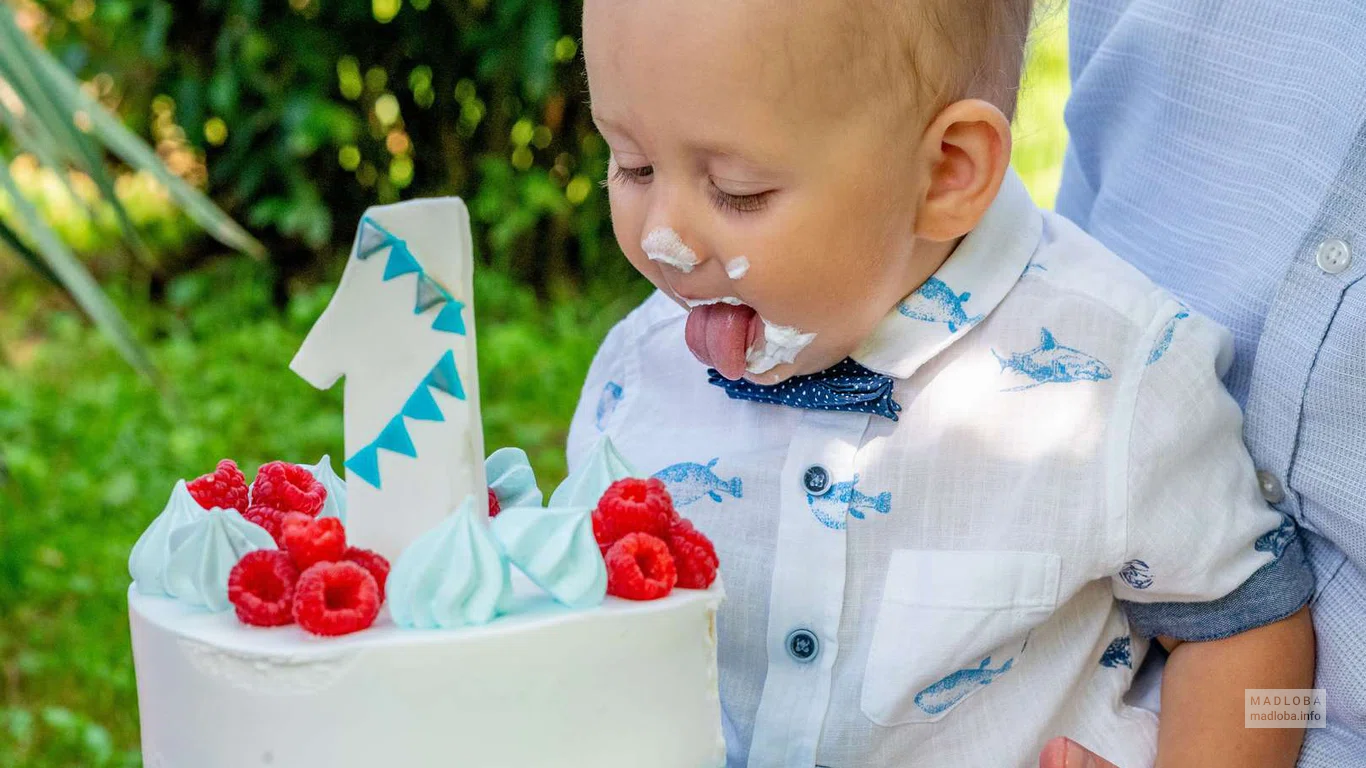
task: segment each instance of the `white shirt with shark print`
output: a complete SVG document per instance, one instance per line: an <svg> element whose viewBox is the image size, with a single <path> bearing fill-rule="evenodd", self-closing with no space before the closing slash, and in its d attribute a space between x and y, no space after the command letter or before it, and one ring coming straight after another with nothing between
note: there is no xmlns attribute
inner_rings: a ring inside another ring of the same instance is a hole
<svg viewBox="0 0 1366 768"><path fill-rule="evenodd" d="M685 515L715 541L729 598L719 618L720 680L730 766L1017 766L1034 764L1046 738L1067 735L1125 767L1151 765L1156 746L1156 715L1123 702L1150 641L1132 625L1121 600L1142 606L1213 601L1235 590L1288 547L1280 516L1264 504L1241 436L1241 414L1219 381L1230 361L1229 334L1183 306L1064 219L1037 209L1013 173L984 220L930 281L887 317L853 359L894 379L900 420L732 400L707 377L684 343L685 312L657 293L611 332L591 368L568 441L571 470L604 432L638 470L665 480Z"/></svg>

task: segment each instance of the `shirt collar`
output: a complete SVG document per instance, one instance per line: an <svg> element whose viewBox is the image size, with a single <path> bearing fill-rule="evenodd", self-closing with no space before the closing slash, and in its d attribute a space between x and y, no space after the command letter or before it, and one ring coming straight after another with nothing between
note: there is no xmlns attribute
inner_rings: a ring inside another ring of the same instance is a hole
<svg viewBox="0 0 1366 768"><path fill-rule="evenodd" d="M978 225L963 240L934 275L901 302L879 324L852 357L857 362L877 372L903 380L962 336L993 311L1022 275L1037 248L1042 234L1042 216L1016 172L1008 171L999 193Z"/></svg>

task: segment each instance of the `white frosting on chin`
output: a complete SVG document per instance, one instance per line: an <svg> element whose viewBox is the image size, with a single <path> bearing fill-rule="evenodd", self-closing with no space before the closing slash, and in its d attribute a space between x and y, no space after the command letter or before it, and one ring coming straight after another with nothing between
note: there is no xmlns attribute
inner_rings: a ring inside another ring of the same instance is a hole
<svg viewBox="0 0 1366 768"><path fill-rule="evenodd" d="M682 299L683 303L690 308L724 303L735 306L739 306L743 305L743 301L737 297L727 296L718 297L703 299Z"/></svg>
<svg viewBox="0 0 1366 768"><path fill-rule="evenodd" d="M746 371L752 374L760 374L765 373L781 364L792 363L800 352L810 345L816 337L815 333L805 333L796 328L774 324L760 317L764 325L763 339L748 350L746 357Z"/></svg>
<svg viewBox="0 0 1366 768"><path fill-rule="evenodd" d="M727 275L733 280L738 280L746 275L751 265L745 256L739 256L729 262L726 266Z"/></svg>
<svg viewBox="0 0 1366 768"><path fill-rule="evenodd" d="M649 259L672 267L684 273L691 273L699 261L697 254L685 244L677 232L667 227L660 227L649 232L640 244Z"/></svg>

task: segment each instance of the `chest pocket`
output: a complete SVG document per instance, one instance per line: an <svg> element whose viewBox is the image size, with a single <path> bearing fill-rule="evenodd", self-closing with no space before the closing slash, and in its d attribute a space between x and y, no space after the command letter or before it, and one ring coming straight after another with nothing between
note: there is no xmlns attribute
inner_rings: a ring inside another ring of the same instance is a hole
<svg viewBox="0 0 1366 768"><path fill-rule="evenodd" d="M938 721L967 699L1022 664L1030 632L1054 611L1058 594L1060 558L1055 554L1026 552L898 550L892 553L861 690L861 710L872 722L885 726Z"/></svg>

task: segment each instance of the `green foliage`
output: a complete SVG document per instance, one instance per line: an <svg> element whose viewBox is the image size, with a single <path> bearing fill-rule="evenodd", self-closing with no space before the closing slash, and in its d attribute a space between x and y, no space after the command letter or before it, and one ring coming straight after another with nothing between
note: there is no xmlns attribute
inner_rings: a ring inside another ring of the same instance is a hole
<svg viewBox="0 0 1366 768"><path fill-rule="evenodd" d="M50 168L59 169L72 199L80 199L65 172L75 168L94 184L117 220L126 240L143 259L149 258L147 249L115 191L113 178L105 167L104 148L116 153L138 170L154 175L175 200L224 243L259 255L260 245L198 191L167 170L156 154L79 87L74 78L18 27L12 9L0 5L0 78L8 98L0 99L0 120L12 141ZM11 173L9 155L0 147L0 191L6 194L27 237L8 224L0 221L0 239L41 276L63 290L109 336L125 359L145 374L153 371L137 340L85 268L21 192Z"/></svg>
<svg viewBox="0 0 1366 768"><path fill-rule="evenodd" d="M555 0L294 0L268 3L257 0L46 2L55 20L48 33L48 46L84 77L112 74L112 97L131 124L150 133L149 116L169 109L186 138L208 163L208 191L234 218L248 223L266 242L286 275L314 266L349 242L355 220L367 205L406 197L458 194L472 201L478 253L512 276L538 286L601 269L626 275L611 249L605 196L593 182L605 173L607 148L592 130L582 92L582 68L577 56L580 3Z"/></svg>

